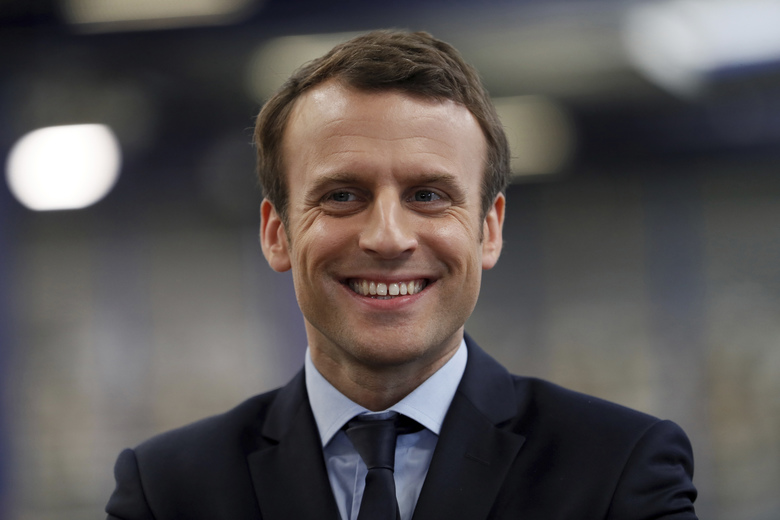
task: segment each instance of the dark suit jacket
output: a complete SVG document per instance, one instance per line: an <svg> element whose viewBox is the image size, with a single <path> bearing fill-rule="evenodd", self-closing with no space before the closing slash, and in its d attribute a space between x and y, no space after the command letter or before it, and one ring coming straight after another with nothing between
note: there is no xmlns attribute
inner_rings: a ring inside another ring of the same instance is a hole
<svg viewBox="0 0 780 520"><path fill-rule="evenodd" d="M560 388L541 380L511 375L467 337L469 356L466 371L448 412L414 514L414 520L461 519L586 520L695 519L691 444L678 426L611 403ZM320 443L301 372L286 387L252 398L228 412L158 436L120 455L115 468L117 486L106 507L110 519L139 520L242 520L339 519L339 515L326 472Z"/></svg>

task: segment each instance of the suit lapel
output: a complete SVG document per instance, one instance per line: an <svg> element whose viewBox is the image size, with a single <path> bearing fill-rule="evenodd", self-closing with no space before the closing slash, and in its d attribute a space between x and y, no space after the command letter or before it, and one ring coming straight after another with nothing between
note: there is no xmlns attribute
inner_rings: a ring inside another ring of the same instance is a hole
<svg viewBox="0 0 780 520"><path fill-rule="evenodd" d="M281 390L270 410L262 430L262 447L248 456L248 462L263 520L278 520L314 518L328 520L339 520L339 514L327 475L317 428L306 395L304 378L302 370L290 383Z"/></svg>
<svg viewBox="0 0 780 520"><path fill-rule="evenodd" d="M509 373L480 349L470 338L466 336L469 353L468 365L444 422L431 465L413 516L413 520L424 520L438 518L483 519L487 517L508 471L525 440L523 436L506 431L498 427L515 416L517 412L516 396Z"/></svg>
<svg viewBox="0 0 780 520"><path fill-rule="evenodd" d="M445 419L435 452L412 519L425 520L438 518L483 519L487 517L509 469L525 441L525 437L504 430L500 426L515 417L518 407L511 377L505 369L481 350L468 336L469 360L464 375ZM302 370L288 385L281 389L270 410L259 435L259 448L248 455L248 463L263 520L308 519L336 520L340 518L328 478L317 429L306 394Z"/></svg>

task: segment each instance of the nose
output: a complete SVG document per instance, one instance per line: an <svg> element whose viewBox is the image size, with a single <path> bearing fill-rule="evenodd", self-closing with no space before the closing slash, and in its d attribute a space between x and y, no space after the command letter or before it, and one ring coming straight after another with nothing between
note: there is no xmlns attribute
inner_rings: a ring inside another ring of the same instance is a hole
<svg viewBox="0 0 780 520"><path fill-rule="evenodd" d="M361 249L385 259L394 259L410 253L417 248L417 239L409 215L405 214L403 206L397 194L379 194L369 209L367 215L367 221L360 235L359 242Z"/></svg>

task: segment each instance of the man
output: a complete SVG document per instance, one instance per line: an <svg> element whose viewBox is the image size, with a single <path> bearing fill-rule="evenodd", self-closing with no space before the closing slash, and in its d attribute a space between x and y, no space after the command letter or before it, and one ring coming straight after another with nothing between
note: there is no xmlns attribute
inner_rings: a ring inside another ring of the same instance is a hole
<svg viewBox="0 0 780 520"><path fill-rule="evenodd" d="M482 270L495 266L501 250L509 152L500 122L477 76L452 47L425 34L379 31L356 38L300 69L261 110L256 129L260 176L266 196L261 205L261 244L266 259L275 271L292 271L296 295L305 320L308 346L304 370L283 388L253 398L226 413L159 436L121 454L115 469L117 487L106 508L110 519L375 519L383 515L403 519L694 519L691 447L678 426L535 379L511 376L464 334L464 324L477 302ZM379 424L389 443L389 462L376 463L366 447L380 445L365 432ZM395 425L404 422L413 426L397 433Z"/></svg>

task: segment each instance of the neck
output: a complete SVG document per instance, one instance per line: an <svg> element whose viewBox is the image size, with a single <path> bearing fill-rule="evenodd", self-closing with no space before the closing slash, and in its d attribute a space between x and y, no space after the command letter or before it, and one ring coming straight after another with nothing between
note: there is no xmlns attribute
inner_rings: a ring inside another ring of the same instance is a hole
<svg viewBox="0 0 780 520"><path fill-rule="evenodd" d="M371 365L355 360L336 359L324 350L312 347L310 351L313 363L319 372L340 392L354 402L372 411L386 410L403 399L443 366L455 353L460 343L459 339L453 346L445 349L442 354L432 359L423 358L396 365Z"/></svg>

